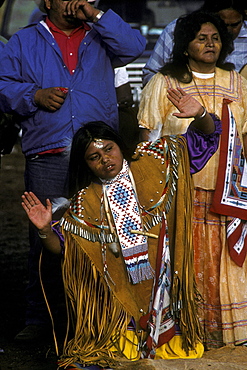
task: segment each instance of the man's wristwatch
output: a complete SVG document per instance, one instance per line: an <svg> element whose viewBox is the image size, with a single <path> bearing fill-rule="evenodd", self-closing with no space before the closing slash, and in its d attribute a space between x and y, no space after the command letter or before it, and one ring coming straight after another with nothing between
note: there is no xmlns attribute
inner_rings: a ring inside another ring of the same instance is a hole
<svg viewBox="0 0 247 370"><path fill-rule="evenodd" d="M103 16L104 12L103 11L99 11L99 13L94 17L93 22L94 23L98 22L99 19Z"/></svg>

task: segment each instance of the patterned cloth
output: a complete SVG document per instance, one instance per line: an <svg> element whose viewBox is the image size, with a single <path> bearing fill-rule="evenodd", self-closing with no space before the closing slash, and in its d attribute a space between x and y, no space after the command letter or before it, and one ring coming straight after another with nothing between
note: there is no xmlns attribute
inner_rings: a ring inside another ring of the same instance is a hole
<svg viewBox="0 0 247 370"><path fill-rule="evenodd" d="M222 117L224 129L221 142L220 159L221 166L219 166L215 194L212 207L212 211L222 214L247 220L247 188L245 167L246 163L240 138L238 133L236 121L229 107L231 101L224 99L223 104L223 110Z"/></svg>
<svg viewBox="0 0 247 370"><path fill-rule="evenodd" d="M229 253L232 259L238 266L242 267L245 259L246 258L247 246L247 223L239 218L235 218L229 222L227 228L227 236L229 251Z"/></svg>
<svg viewBox="0 0 247 370"><path fill-rule="evenodd" d="M171 283L172 276L171 269L171 265L169 243L168 229L165 214L163 215L162 225L159 237L158 256L156 263L156 277L152 295L151 305L150 310L151 314L148 320L148 326L150 330L147 340L147 345L150 351L149 353L149 357L154 358L158 347L168 342L175 334L175 322L173 318L170 305Z"/></svg>
<svg viewBox="0 0 247 370"><path fill-rule="evenodd" d="M130 281L134 284L138 283L143 280L150 279L153 277L153 271L148 260L148 250L147 237L141 234L132 233L136 230L142 232L143 230L139 207L137 200L137 196L134 190L129 173L129 167L126 160L124 159L123 168L115 178L111 180L102 180L103 184L103 191L111 210L122 251Z"/></svg>
<svg viewBox="0 0 247 370"><path fill-rule="evenodd" d="M234 262L241 268L245 259L247 250L247 223L240 218L247 219L247 189L244 170L246 163L244 156L243 151L237 130L237 126L234 118L229 108L230 100L224 99L223 103L222 116L223 123L225 128L222 135L222 140L220 154L220 160L221 166L219 166L216 188L212 205L211 210L217 213L235 217L229 221L227 227L227 233L229 253Z"/></svg>

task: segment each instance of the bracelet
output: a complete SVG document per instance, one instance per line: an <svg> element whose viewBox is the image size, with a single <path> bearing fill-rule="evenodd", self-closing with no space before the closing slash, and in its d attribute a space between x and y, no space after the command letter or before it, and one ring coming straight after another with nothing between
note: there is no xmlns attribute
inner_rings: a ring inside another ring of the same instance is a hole
<svg viewBox="0 0 247 370"><path fill-rule="evenodd" d="M98 22L98 19L99 21L101 17L102 17L104 13L101 9L98 14L94 17L93 22L94 23Z"/></svg>
<svg viewBox="0 0 247 370"><path fill-rule="evenodd" d="M42 234L39 232L38 231L38 236L42 239L46 239L47 238L47 234Z"/></svg>
<svg viewBox="0 0 247 370"><path fill-rule="evenodd" d="M198 118L198 119L202 119L206 116L207 112L206 108L203 106L204 111L203 112Z"/></svg>

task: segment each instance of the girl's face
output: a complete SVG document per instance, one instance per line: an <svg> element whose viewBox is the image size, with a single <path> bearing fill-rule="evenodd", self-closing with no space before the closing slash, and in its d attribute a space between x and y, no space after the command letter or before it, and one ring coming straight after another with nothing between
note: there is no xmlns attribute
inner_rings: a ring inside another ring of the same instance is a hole
<svg viewBox="0 0 247 370"><path fill-rule="evenodd" d="M123 163L123 156L121 151L118 145L113 141L109 140L105 140L97 141L97 138L96 141L92 141L86 151L85 156L85 160L88 166L95 175L99 178L107 180L113 179L117 174L121 171Z"/></svg>
<svg viewBox="0 0 247 370"><path fill-rule="evenodd" d="M190 67L193 71L202 72L213 72L220 54L222 46L221 39L217 29L212 23L209 22L202 24L200 31L196 34L195 39L190 42L188 46L187 52L189 57L189 63Z"/></svg>

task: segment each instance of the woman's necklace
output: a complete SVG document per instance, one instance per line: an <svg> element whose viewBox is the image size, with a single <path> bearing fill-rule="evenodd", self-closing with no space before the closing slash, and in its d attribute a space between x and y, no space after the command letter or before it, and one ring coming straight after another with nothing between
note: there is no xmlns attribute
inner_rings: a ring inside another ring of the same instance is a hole
<svg viewBox="0 0 247 370"><path fill-rule="evenodd" d="M195 79L193 71L191 70L189 66L188 67L188 68L192 75L192 79L194 84L199 97L201 100L203 106L206 110L206 108L205 102L200 92L197 84ZM216 72L214 72L213 77L214 77L213 86L213 113L216 114L215 109L216 111L216 100L215 95L216 79Z"/></svg>

